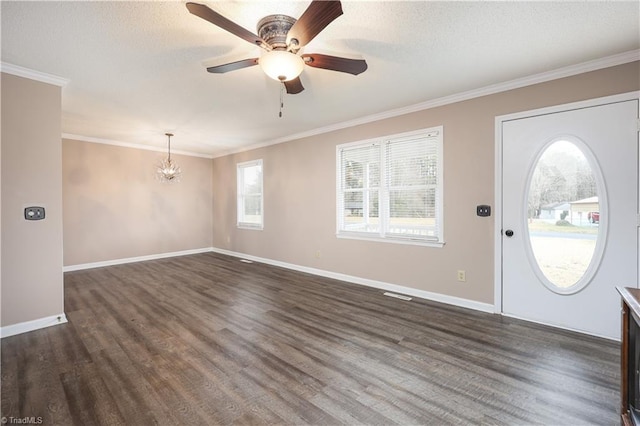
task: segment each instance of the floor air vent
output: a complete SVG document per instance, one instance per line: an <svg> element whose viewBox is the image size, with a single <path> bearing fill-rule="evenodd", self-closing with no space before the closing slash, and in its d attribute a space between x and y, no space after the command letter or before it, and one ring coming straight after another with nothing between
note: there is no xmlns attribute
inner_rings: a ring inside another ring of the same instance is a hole
<svg viewBox="0 0 640 426"><path fill-rule="evenodd" d="M383 295L396 298L403 300L408 301L412 300L412 298L404 295L388 292L384 292Z"/></svg>

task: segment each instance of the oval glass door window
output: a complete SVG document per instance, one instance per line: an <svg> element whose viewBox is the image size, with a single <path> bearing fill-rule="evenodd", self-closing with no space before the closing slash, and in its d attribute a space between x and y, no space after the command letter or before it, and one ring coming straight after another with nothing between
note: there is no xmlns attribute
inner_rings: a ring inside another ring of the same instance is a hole
<svg viewBox="0 0 640 426"><path fill-rule="evenodd" d="M602 252L601 241L606 215L606 201L598 189L603 187L601 174L593 155L581 141L571 141L563 139L552 142L542 151L530 175L527 199L527 218L529 256L534 270L543 284L553 291L559 293L574 293L587 286L596 271Z"/></svg>

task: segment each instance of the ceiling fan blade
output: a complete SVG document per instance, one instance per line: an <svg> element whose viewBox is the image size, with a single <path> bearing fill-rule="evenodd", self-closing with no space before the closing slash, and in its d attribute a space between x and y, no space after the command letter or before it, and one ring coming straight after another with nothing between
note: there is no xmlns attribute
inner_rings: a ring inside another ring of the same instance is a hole
<svg viewBox="0 0 640 426"><path fill-rule="evenodd" d="M253 44L264 48L268 50L268 45L262 38L235 23L209 8L208 6L201 4L191 2L187 2L186 6L190 13L203 19Z"/></svg>
<svg viewBox="0 0 640 426"><path fill-rule="evenodd" d="M290 94L297 94L303 91L305 89L304 88L299 77L289 81L285 81L284 84L286 88L287 93Z"/></svg>
<svg viewBox="0 0 640 426"><path fill-rule="evenodd" d="M351 59L320 54L303 54L301 56L307 65L318 68L348 73L355 75L357 75L367 70L368 66L365 60Z"/></svg>
<svg viewBox="0 0 640 426"><path fill-rule="evenodd" d="M286 41L287 45L291 45L291 39L297 39L299 48L307 44L329 24L343 13L340 1L336 0L328 1L314 0L300 17L289 30Z"/></svg>
<svg viewBox="0 0 640 426"><path fill-rule="evenodd" d="M207 71L211 73L224 73L256 65L258 64L258 58L252 58L229 63L215 66L208 67Z"/></svg>

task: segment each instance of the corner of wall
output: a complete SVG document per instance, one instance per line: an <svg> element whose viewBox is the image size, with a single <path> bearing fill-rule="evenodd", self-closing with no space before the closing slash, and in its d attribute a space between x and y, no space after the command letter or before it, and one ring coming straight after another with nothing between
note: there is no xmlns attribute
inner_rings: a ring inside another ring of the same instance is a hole
<svg viewBox="0 0 640 426"><path fill-rule="evenodd" d="M0 236L1 294L0 325L4 333L5 327L13 327L22 330L22 324L34 322L37 326L46 318L61 316L64 309L64 289L62 269L62 223L61 90L58 86L6 73L1 73L1 119L0 196L2 200L0 220L2 231ZM36 221L25 221L24 209L29 206L40 206L45 208L45 219Z"/></svg>

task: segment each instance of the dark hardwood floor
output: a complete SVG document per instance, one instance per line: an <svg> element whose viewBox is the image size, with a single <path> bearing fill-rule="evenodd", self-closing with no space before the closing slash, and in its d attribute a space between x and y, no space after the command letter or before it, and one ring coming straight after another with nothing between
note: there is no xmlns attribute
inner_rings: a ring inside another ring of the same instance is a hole
<svg viewBox="0 0 640 426"><path fill-rule="evenodd" d="M549 425L618 424L619 347L616 343L493 315L416 299L408 302L383 296L381 291L261 264L245 264L234 258L211 253L65 273L65 310L70 323L2 339L1 365L2 417L41 416L44 425L108 425L341 424L544 424Z"/></svg>

